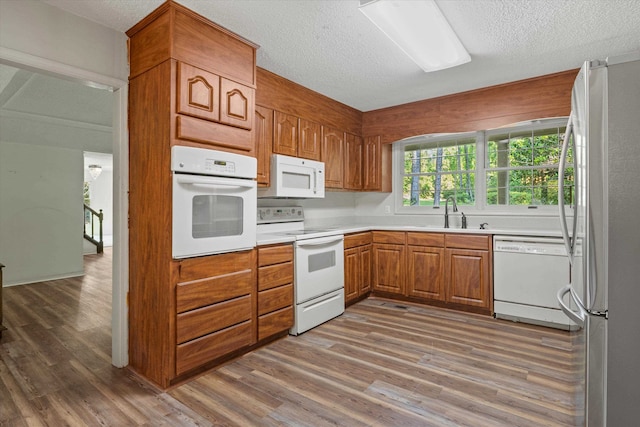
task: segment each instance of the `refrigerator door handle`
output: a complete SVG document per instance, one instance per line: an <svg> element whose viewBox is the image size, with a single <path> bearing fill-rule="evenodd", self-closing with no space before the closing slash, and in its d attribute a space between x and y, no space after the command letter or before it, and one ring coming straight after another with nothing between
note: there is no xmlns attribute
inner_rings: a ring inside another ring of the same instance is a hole
<svg viewBox="0 0 640 427"><path fill-rule="evenodd" d="M559 290L557 294L557 299L562 310L575 324L581 327L584 327L587 312L583 305L575 293L570 284L568 284ZM574 312L564 301L564 297L568 292L572 299L578 308L578 313Z"/></svg>
<svg viewBox="0 0 640 427"><path fill-rule="evenodd" d="M565 132L559 164L558 177L558 206L559 210L562 235L567 254L571 263L573 263L574 247L574 241L569 234L565 209L565 204L564 199L565 195L564 188L564 176L566 168L566 158L568 153L569 145L573 131L573 113L569 117ZM576 218L574 218L574 237L575 235L575 224Z"/></svg>

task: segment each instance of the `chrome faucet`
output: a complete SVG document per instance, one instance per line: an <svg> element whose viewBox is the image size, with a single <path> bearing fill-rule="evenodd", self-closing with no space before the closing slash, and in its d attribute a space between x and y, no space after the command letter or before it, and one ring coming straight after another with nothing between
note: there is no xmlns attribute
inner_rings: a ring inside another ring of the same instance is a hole
<svg viewBox="0 0 640 427"><path fill-rule="evenodd" d="M457 212L458 210L455 198L452 196L450 196L446 199L445 204L445 219L444 228L449 228L448 206L448 203L450 199L452 200L453 204L453 212Z"/></svg>

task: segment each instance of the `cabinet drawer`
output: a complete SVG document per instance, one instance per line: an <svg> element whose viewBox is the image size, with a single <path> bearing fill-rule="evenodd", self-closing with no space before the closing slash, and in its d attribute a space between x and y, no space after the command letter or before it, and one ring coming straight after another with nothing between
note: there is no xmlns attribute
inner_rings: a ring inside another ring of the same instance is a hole
<svg viewBox="0 0 640 427"><path fill-rule="evenodd" d="M243 295L247 295L251 293L254 285L254 276L252 271L248 270L238 272L184 283L178 283L176 291L176 311L179 313L227 300Z"/></svg>
<svg viewBox="0 0 640 427"><path fill-rule="evenodd" d="M284 308L284 307L291 306L293 302L293 284L282 286L264 291L258 293L258 315L263 315L270 312Z"/></svg>
<svg viewBox="0 0 640 427"><path fill-rule="evenodd" d="M245 251L201 257L186 259L179 262L179 273L177 282L185 282L212 277L219 276L240 271L251 271L253 263L254 251ZM240 267L246 267L246 269L238 268Z"/></svg>
<svg viewBox="0 0 640 427"><path fill-rule="evenodd" d="M251 296L247 295L242 297L190 311L177 315L176 330L177 337L176 338L177 343L182 343L204 335L251 319L252 315L251 305Z"/></svg>
<svg viewBox="0 0 640 427"><path fill-rule="evenodd" d="M205 363L216 359L241 348L252 344L252 331L253 327L252 322L248 321L242 323L182 344L178 345L176 349L176 375L180 375L188 371Z"/></svg>
<svg viewBox="0 0 640 427"><path fill-rule="evenodd" d="M344 248L347 249L372 243L372 236L371 232L364 232L366 233L361 233L346 235L344 238Z"/></svg>
<svg viewBox="0 0 640 427"><path fill-rule="evenodd" d="M179 139L213 145L233 151L250 155L254 152L254 148L252 132L248 130L226 125L188 116L177 115L176 122L176 137Z"/></svg>
<svg viewBox="0 0 640 427"><path fill-rule="evenodd" d="M258 322L258 340L261 340L275 334L289 329L293 324L293 307L290 306L282 309L259 317Z"/></svg>
<svg viewBox="0 0 640 427"><path fill-rule="evenodd" d="M258 290L262 291L279 286L289 284L293 282L294 271L293 266L293 261L281 264L277 264L265 267L260 267L258 273Z"/></svg>
<svg viewBox="0 0 640 427"><path fill-rule="evenodd" d="M478 235L452 234L446 234L445 243L448 248L476 249L485 250L489 250L491 246L491 236L485 235L480 236Z"/></svg>
<svg viewBox="0 0 640 427"><path fill-rule="evenodd" d="M404 245L406 241L406 232L381 231L373 231L373 243L386 243Z"/></svg>
<svg viewBox="0 0 640 427"><path fill-rule="evenodd" d="M441 233L415 232L407 232L407 243L410 245L422 246L437 247L444 247L445 241L445 235Z"/></svg>
<svg viewBox="0 0 640 427"><path fill-rule="evenodd" d="M259 267L281 263L293 261L293 244L288 244L286 245L282 245L266 247L262 247L258 248L258 263Z"/></svg>

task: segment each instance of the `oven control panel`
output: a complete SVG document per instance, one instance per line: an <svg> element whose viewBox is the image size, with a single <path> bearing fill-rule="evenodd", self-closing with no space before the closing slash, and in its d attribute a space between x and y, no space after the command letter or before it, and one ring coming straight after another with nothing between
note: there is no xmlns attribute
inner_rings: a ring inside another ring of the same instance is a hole
<svg viewBox="0 0 640 427"><path fill-rule="evenodd" d="M269 223L288 222L303 221L304 219L303 207L257 207L257 224Z"/></svg>

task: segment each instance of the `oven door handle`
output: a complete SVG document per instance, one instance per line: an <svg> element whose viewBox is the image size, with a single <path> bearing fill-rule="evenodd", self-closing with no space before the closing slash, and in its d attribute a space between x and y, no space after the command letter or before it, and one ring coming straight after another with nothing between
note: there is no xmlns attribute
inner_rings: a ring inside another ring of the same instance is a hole
<svg viewBox="0 0 640 427"><path fill-rule="evenodd" d="M298 247L315 246L319 246L331 244L339 242L344 240L343 234L339 236L332 236L325 238L318 238L310 239L307 241L296 241L296 246Z"/></svg>
<svg viewBox="0 0 640 427"><path fill-rule="evenodd" d="M221 179L217 178L207 178L187 176L181 176L177 178L177 182L181 184L194 185L222 186L232 187L251 188L257 187L255 181L240 181L236 179L230 180Z"/></svg>

